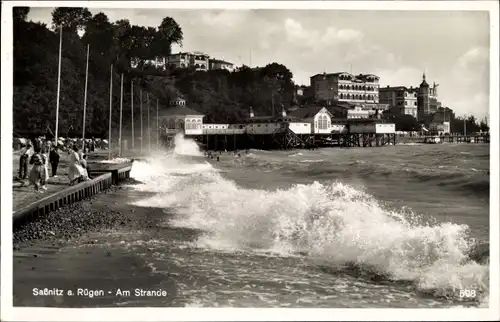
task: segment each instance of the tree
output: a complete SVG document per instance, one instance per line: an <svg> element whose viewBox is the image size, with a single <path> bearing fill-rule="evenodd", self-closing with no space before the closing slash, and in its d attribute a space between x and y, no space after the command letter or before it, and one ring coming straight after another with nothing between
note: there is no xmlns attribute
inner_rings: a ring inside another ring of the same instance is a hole
<svg viewBox="0 0 500 322"><path fill-rule="evenodd" d="M109 91L110 64L114 65L112 102L114 107L120 105L120 74L124 73L124 115L131 115L130 82L134 81L134 91L135 106L139 106L139 90L149 93L153 107L158 97L160 109L167 107L171 99L181 95L186 98L189 107L206 115L206 122L238 122L247 117L250 105L258 115L271 115L272 88L275 92L275 105L278 109L282 101L286 106L292 99L295 88L290 70L285 66L276 62L260 68L243 67L233 72L222 70L196 71L193 67L163 70L144 64L145 61L170 52L172 43L182 44L182 30L173 19L166 17L159 28L134 26L127 20L119 20L112 24L103 12L88 16L86 9L57 8L54 12L53 23L64 23L59 121L59 134L64 135L80 135L82 130L85 73L86 63L86 46L90 44L90 60L88 81L86 132L88 136L106 136L108 131ZM24 21L25 11L18 11L14 26L14 130L18 135L31 134L44 135L48 127L55 133L55 116L57 92L59 33L57 27L50 31L45 24ZM118 128L119 113L112 113L112 129ZM81 39L76 32L79 28L86 29ZM130 128L130 122L124 122L124 132ZM139 63L137 68L130 68L133 60ZM135 108L135 118L139 119L139 109Z"/></svg>
<svg viewBox="0 0 500 322"><path fill-rule="evenodd" d="M28 7L14 7L13 10L13 19L15 20L19 20L26 21L27 18L30 11L30 8Z"/></svg>
<svg viewBox="0 0 500 322"><path fill-rule="evenodd" d="M160 58L164 58L171 54L171 48L172 44L178 44L182 46L183 34L182 30L175 20L170 17L165 17L162 21L154 38L153 45L153 56Z"/></svg>
<svg viewBox="0 0 500 322"><path fill-rule="evenodd" d="M489 126L488 126L486 117L480 122L479 127L482 132L489 132Z"/></svg>
<svg viewBox="0 0 500 322"><path fill-rule="evenodd" d="M83 29L92 16L90 12L87 8L69 7L59 7L54 9L52 13L52 22L55 28L63 24L63 29L73 33Z"/></svg>

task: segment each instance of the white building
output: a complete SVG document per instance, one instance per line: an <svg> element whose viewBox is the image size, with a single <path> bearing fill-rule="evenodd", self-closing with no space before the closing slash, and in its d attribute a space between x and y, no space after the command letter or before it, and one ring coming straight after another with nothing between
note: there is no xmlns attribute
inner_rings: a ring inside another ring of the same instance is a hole
<svg viewBox="0 0 500 322"><path fill-rule="evenodd" d="M161 124L161 128L164 129L166 134L184 133L187 135L199 135L203 134L203 119L204 115L187 107L186 102L183 98L178 98L170 101L170 106L167 108L159 111L159 123Z"/></svg>
<svg viewBox="0 0 500 322"><path fill-rule="evenodd" d="M214 59L210 59L209 62L209 66L210 70L219 69L226 70L230 72L232 72L234 69L234 64L231 63L223 60Z"/></svg>

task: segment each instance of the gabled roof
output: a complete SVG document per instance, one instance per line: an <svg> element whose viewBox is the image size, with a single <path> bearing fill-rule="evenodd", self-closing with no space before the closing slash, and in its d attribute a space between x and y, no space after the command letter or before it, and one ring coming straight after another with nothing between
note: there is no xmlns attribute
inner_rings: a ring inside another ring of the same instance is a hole
<svg viewBox="0 0 500 322"><path fill-rule="evenodd" d="M222 64L231 65L231 66L235 64L222 60L218 59L210 59L210 62L214 63L218 63Z"/></svg>
<svg viewBox="0 0 500 322"><path fill-rule="evenodd" d="M324 107L322 106L312 106L308 107L304 107L294 111L289 114L291 116L302 119L312 118L321 111ZM325 108L329 114L333 114L326 108Z"/></svg>
<svg viewBox="0 0 500 322"><path fill-rule="evenodd" d="M159 115L160 117L165 116L184 116L189 115L204 116L204 114L189 108L185 106L172 106L174 107L169 107L161 110L159 111Z"/></svg>
<svg viewBox="0 0 500 322"><path fill-rule="evenodd" d="M345 74L351 76L355 76L351 74L346 72L337 72L335 73L323 73L314 75L309 78L314 78L318 76L337 76L343 74Z"/></svg>

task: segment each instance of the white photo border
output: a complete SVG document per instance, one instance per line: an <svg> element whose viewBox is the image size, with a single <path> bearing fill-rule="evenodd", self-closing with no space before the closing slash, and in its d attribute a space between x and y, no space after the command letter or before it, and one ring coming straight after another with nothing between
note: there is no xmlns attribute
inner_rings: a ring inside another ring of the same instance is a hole
<svg viewBox="0 0 500 322"><path fill-rule="evenodd" d="M2 59L1 78L2 103L1 114L1 185L2 189L1 204L1 319L8 321L217 321L258 320L267 321L291 321L308 320L315 321L336 320L351 321L404 320L408 321L417 320L458 320L463 321L496 320L500 317L499 304L499 202L499 66L499 14L497 1L293 1L115 1L2 1L1 50ZM13 6L46 7L75 6L102 8L166 8L189 9L314 9L381 10L458 11L489 11L490 31L490 183L490 303L489 308L416 309L247 309L225 308L119 308L79 309L13 307L12 252L12 215L12 182L12 150L13 62L12 11Z"/></svg>

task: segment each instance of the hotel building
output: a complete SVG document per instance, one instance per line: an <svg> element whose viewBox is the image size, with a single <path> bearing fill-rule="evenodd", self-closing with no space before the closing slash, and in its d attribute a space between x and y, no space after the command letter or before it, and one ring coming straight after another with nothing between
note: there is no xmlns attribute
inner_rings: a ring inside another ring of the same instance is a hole
<svg viewBox="0 0 500 322"><path fill-rule="evenodd" d="M357 106L369 107L371 108L377 106L379 102L379 77L372 74L360 74L356 76L346 72L328 73L318 74L311 77L311 85L315 102L325 102L330 105L334 102L344 102L351 103Z"/></svg>
<svg viewBox="0 0 500 322"><path fill-rule="evenodd" d="M391 110L401 114L405 114L410 115L417 118L418 96L418 89L412 87L408 88L404 86L391 87L387 86L379 89L379 102L381 103L388 104Z"/></svg>
<svg viewBox="0 0 500 322"><path fill-rule="evenodd" d="M178 68L184 68L193 67L197 70L201 71L205 71L210 68L209 63L209 55L205 54L201 52L181 52L169 55L166 59L166 64L171 67Z"/></svg>

